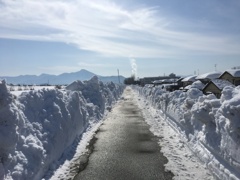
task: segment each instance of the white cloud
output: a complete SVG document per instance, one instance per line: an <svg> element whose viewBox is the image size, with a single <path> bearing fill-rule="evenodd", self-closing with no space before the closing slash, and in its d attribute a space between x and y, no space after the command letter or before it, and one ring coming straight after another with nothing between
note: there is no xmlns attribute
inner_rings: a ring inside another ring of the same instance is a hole
<svg viewBox="0 0 240 180"><path fill-rule="evenodd" d="M108 56L115 56L128 57L132 54L135 58L142 57L146 58L151 57L161 58L168 57L178 57L179 55L196 53L197 54L208 53L221 54L239 54L240 47L239 42L229 35L215 36L209 35L205 33L197 33L183 32L176 29L170 29L169 24L171 24L170 20L159 13L157 8L149 8L149 7L132 10L125 9L110 1L106 0L99 1L77 0L66 1L46 0L37 1L21 0L16 1L6 0L2 0L3 4L0 8L0 38L9 38L65 42L74 44L81 49L90 50Z"/></svg>

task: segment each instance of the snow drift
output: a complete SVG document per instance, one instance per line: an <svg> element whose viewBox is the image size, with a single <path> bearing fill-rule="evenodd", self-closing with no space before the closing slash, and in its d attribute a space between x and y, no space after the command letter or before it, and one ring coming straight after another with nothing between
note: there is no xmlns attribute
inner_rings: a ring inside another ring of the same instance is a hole
<svg viewBox="0 0 240 180"><path fill-rule="evenodd" d="M77 138L93 123L98 121L103 117L105 110L110 107L119 97L123 91L123 86L117 85L112 83L104 84L98 81L98 77L94 77L90 80L84 82L76 81L66 87L66 90L46 89L26 92L17 97L11 94L8 90L5 81L0 81L0 179L41 179L44 175L51 167L63 154L66 149L70 147Z"/></svg>
<svg viewBox="0 0 240 180"><path fill-rule="evenodd" d="M147 100L152 106L161 111L165 119L182 137L191 150L202 160L218 179L240 179L240 102L240 86L236 87L226 87L223 89L221 98L217 99L214 95L203 95L202 91L196 88L191 88L186 92L180 91L168 92L161 88L157 87L149 87L135 87L139 94Z"/></svg>

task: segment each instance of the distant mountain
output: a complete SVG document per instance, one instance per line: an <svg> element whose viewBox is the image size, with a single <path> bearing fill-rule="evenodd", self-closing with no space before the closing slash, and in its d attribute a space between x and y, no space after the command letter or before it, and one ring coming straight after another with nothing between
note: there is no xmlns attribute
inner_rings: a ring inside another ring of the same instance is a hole
<svg viewBox="0 0 240 180"><path fill-rule="evenodd" d="M58 75L42 74L38 76L34 75L22 75L14 77L6 76L0 77L0 79L6 79L7 83L10 84L16 84L14 85L21 84L29 84L27 85L34 84L38 85L43 84L49 84L53 85L62 84L69 84L76 80L80 80L82 81L91 79L94 76L98 76L101 81L105 83L107 82L111 82L111 81L115 83L119 83L118 76L103 76L97 75L91 72L84 69L81 70L77 72L67 73L65 73ZM120 81L122 84L125 78L126 77L121 76L119 76Z"/></svg>

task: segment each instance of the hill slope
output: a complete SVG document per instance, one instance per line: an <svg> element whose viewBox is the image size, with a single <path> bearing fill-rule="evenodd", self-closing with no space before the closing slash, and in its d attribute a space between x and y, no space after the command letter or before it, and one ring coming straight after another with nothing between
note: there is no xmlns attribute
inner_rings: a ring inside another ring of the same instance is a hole
<svg viewBox="0 0 240 180"><path fill-rule="evenodd" d="M50 84L54 85L59 84L68 84L76 80L80 80L82 81L91 79L94 76L98 76L100 80L104 82L104 83L109 82L119 83L118 76L103 76L97 75L91 72L84 69L81 70L77 72L67 73L65 73L58 75L42 74L38 76L34 75L22 75L14 77L6 76L0 77L0 79L6 79L7 83L16 84L34 84L38 85L43 84ZM119 76L120 82L123 82L125 78L123 76Z"/></svg>

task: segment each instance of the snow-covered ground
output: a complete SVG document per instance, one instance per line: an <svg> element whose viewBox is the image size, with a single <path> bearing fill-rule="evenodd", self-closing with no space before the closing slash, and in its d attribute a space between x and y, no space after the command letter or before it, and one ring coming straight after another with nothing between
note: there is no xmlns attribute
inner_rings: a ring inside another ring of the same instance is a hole
<svg viewBox="0 0 240 180"><path fill-rule="evenodd" d="M163 114L152 106L143 98L139 94L135 92L133 98L135 102L137 102L139 106L142 110L144 117L147 122L151 127L151 131L160 138L159 143L164 154L168 159L168 164L166 164L166 170L172 171L175 175L174 180L210 180L214 179L204 164L200 162L200 161L187 146L181 136L174 131L172 126L169 125L162 116ZM96 131L101 124L101 122L84 133L82 139L79 144L75 154L73 158L68 160L57 169L54 173L54 175L49 179L53 180L60 179L72 179L76 172L73 165L78 164L79 158L82 154L87 151L86 147L89 143L89 142L95 134ZM121 112L115 108L113 111L109 113L106 117L108 119L112 119L121 116Z"/></svg>
<svg viewBox="0 0 240 180"><path fill-rule="evenodd" d="M235 180L240 179L240 86L236 87L224 87L221 98L217 99L214 95L203 95L199 89L193 88L186 92L179 91L169 92L157 87L141 87L133 86L139 98L139 103L142 108L148 122L151 126L152 131L163 139L160 143L163 147L162 151L168 157L169 161L167 168L177 175L176 179L208 179L208 173L202 169L202 166L198 163L195 164L196 159L190 153L186 153L184 148L188 149L205 164L205 167L218 179L228 179Z"/></svg>
<svg viewBox="0 0 240 180"><path fill-rule="evenodd" d="M23 93L18 93L14 95L14 91L9 91L5 81L0 81L0 179L40 179L45 177L49 178L54 170L67 159L73 156L79 142L82 138L83 133L87 131L91 132L98 126L107 110L115 103L122 93L124 87L112 83L104 84L98 81L98 77L94 77L90 80L85 82L75 81L63 90L47 88L36 90L27 90Z"/></svg>
<svg viewBox="0 0 240 180"><path fill-rule="evenodd" d="M20 86L8 86L7 85L8 89L12 92L10 93L16 96L18 96L22 94L22 93L26 93L32 90L36 90L49 89L53 89L57 88L54 86L31 86L33 87L25 86L26 87Z"/></svg>
<svg viewBox="0 0 240 180"><path fill-rule="evenodd" d="M96 76L87 82L75 81L64 89L46 88L14 94L14 91L9 91L5 81L0 81L0 179L61 179L73 177L76 170L74 164L78 159L79 155L86 151L86 147L105 117L107 110L110 110L122 93L123 87L112 83L104 84L98 81ZM213 179L211 173L218 179L227 179L236 180L240 178L240 86L223 88L223 94L219 100L213 95L204 96L199 89L192 88L185 92L179 91L169 92L157 87L140 87L134 86L136 100L143 109L143 114L150 125L153 133L160 137L160 143L163 152L170 162L165 166L175 174L175 179Z"/></svg>
<svg viewBox="0 0 240 180"><path fill-rule="evenodd" d="M194 154L189 148L186 143L185 139L179 134L175 131L174 127L165 120L164 115L160 110L156 109L152 106L145 99L141 97L136 93L134 97L138 100L138 104L142 111L146 122L150 125L152 133L158 137L159 137L159 143L161 147L161 152L168 158L168 162L165 166L167 170L171 171L174 175L174 180L210 180L214 179L210 172L206 167Z"/></svg>

